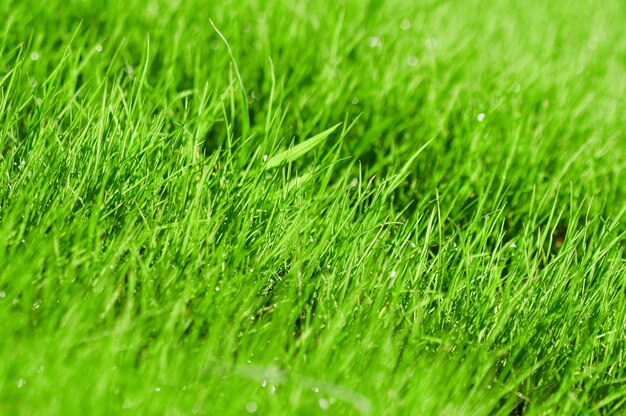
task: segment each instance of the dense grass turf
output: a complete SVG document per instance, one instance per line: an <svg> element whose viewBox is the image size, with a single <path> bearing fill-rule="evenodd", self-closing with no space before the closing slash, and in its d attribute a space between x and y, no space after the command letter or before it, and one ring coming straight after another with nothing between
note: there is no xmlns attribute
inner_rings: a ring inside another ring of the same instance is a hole
<svg viewBox="0 0 626 416"><path fill-rule="evenodd" d="M0 5L0 414L319 414L617 414L626 411L626 248L624 243L626 59L626 5L621 1L322 1L4 0Z"/></svg>

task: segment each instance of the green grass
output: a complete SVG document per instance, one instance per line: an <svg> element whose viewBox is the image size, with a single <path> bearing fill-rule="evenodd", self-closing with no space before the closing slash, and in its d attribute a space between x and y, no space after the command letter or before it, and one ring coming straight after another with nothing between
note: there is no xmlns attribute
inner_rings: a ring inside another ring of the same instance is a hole
<svg viewBox="0 0 626 416"><path fill-rule="evenodd" d="M620 0L494 1L294 1L48 0L4 0L0 7L0 415L105 414L328 414L399 415L620 414L626 411L626 223L626 112L626 5Z"/></svg>

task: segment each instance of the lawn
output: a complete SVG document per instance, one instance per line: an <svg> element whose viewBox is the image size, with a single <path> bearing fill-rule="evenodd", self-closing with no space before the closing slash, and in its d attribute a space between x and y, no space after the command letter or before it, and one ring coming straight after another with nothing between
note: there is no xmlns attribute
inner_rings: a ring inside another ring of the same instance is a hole
<svg viewBox="0 0 626 416"><path fill-rule="evenodd" d="M499 415L624 414L626 402L626 3L619 0L309 1L232 0L5 0L0 3L0 415L295 415Z"/></svg>

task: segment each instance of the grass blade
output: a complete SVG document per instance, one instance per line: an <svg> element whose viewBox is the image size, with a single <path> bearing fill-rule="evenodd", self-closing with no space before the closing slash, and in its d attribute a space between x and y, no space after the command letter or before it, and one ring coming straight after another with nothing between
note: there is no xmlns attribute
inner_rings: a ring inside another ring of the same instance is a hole
<svg viewBox="0 0 626 416"><path fill-rule="evenodd" d="M336 125L314 136L307 140L273 156L266 162L266 169L270 169L281 166L281 165L292 162L309 152L320 144L332 133L339 127L341 123Z"/></svg>

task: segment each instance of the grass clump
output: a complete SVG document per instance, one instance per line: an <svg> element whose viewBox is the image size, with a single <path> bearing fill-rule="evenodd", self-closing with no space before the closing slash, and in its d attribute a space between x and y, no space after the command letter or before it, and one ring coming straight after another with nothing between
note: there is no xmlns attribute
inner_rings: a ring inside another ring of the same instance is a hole
<svg viewBox="0 0 626 416"><path fill-rule="evenodd" d="M0 286L0 413L13 414L426 414L619 414L624 411L626 295L624 204L626 49L621 29L626 10L620 1L505 2L355 1L303 3L242 1L211 4L197 0L56 1L8 0L0 8Z"/></svg>

